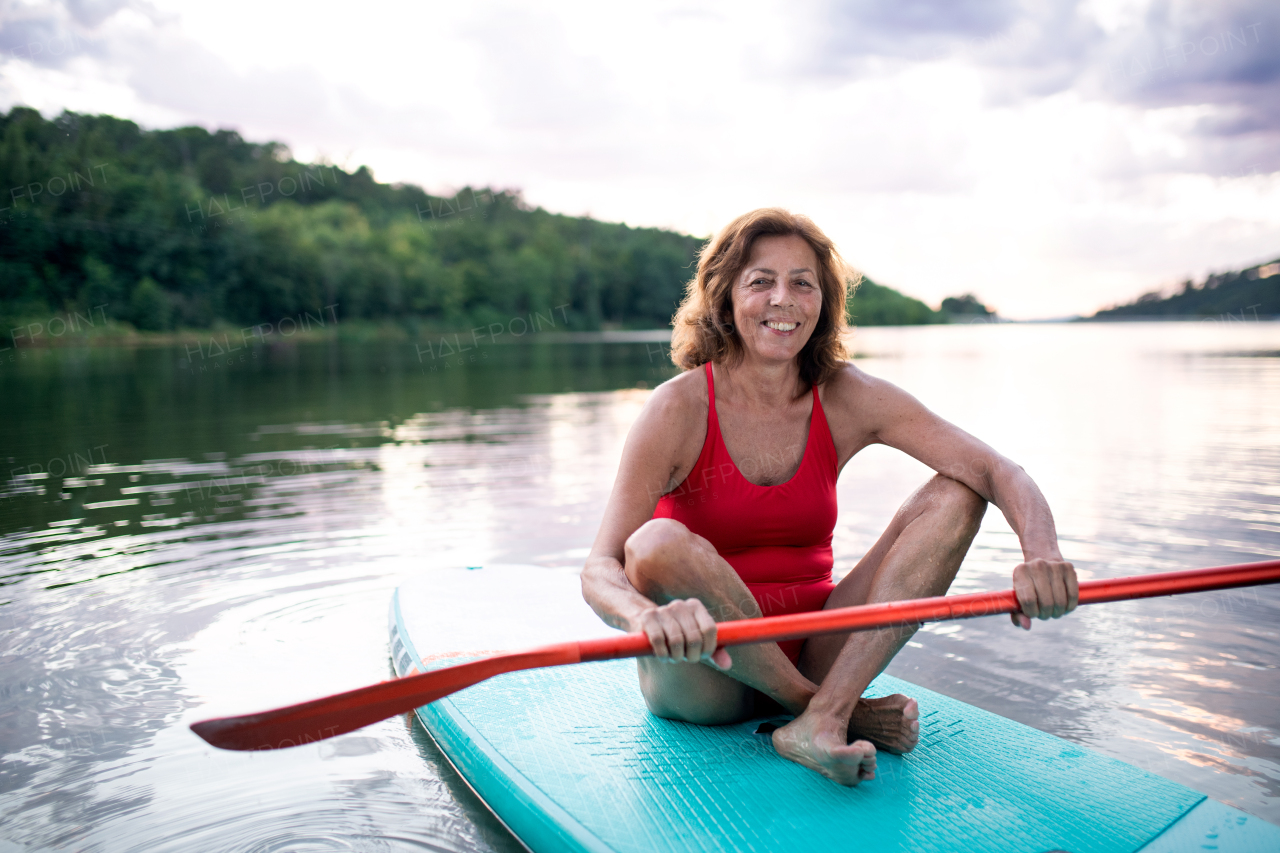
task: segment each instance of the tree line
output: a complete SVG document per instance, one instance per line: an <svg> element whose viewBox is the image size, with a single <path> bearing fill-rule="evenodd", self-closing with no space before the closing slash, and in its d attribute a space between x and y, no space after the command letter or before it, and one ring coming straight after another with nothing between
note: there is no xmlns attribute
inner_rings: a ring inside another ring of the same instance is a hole
<svg viewBox="0 0 1280 853"><path fill-rule="evenodd" d="M1149 292L1129 303L1098 311L1090 320L1118 320L1149 317L1184 317L1257 319L1280 316L1280 257L1273 261L1239 270L1208 275L1203 282L1184 281L1177 292L1167 296L1159 291Z"/></svg>
<svg viewBox="0 0 1280 853"><path fill-rule="evenodd" d="M0 318L41 317L59 311L96 315L143 330L249 325L334 307L344 319L420 321L438 328L473 328L555 308L570 329L666 327L695 266L702 239L654 228L638 228L551 213L525 203L518 192L466 187L451 196L430 195L417 186L379 183L365 166L349 172L332 164L300 164L280 142L250 143L232 131L191 127L145 131L129 120L67 112L49 121L30 108L15 107L0 121ZM906 324L944 321L938 312L887 287L867 282L851 302L851 315L862 324Z"/></svg>

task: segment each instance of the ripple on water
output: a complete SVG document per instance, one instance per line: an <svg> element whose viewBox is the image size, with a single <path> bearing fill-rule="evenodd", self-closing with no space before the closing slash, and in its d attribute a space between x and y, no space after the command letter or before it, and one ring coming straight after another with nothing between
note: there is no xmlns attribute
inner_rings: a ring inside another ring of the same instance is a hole
<svg viewBox="0 0 1280 853"><path fill-rule="evenodd" d="M353 383L323 369L309 398L292 372L249 405L235 385L199 388L200 418L188 417L183 391L147 415L165 434L129 445L139 421L106 405L67 420L118 432L88 441L113 455L64 477L17 475L0 484L0 814L6 836L32 849L131 850L514 850L519 848L467 790L416 724L393 719L341 739L271 754L220 753L206 747L185 728L196 718L268 707L387 678L386 605L400 578L443 564L580 561L595 532L628 427L646 398L645 392L555 394L429 407L444 395L370 373ZM1108 577L1280 556L1280 359L1152 355L1152 331L1075 327L980 330L862 331L895 357L860 359L860 367L895 382L1027 467L1051 500L1066 553L1087 577ZM1105 605L1021 633L1002 616L921 631L891 667L892 673L1132 762L1280 822L1279 589ZM873 446L854 459L841 477L836 572L846 574L878 537L902 500L932 473L903 454ZM959 593L1005 588L1021 548L1000 513L992 508L951 591ZM1218 343L1215 351L1277 351L1276 345ZM66 453L43 445L23 452L28 462ZM59 393L95 401L93 389L66 384ZM522 394L535 384L514 373L501 380Z"/></svg>

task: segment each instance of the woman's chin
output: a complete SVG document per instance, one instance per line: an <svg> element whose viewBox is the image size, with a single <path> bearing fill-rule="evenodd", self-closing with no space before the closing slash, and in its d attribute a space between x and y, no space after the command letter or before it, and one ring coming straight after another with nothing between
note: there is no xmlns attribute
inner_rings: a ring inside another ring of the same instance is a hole
<svg viewBox="0 0 1280 853"><path fill-rule="evenodd" d="M749 346L750 353L760 360L773 362L778 361L788 361L795 360L803 347L803 342L791 339L756 342L754 346Z"/></svg>

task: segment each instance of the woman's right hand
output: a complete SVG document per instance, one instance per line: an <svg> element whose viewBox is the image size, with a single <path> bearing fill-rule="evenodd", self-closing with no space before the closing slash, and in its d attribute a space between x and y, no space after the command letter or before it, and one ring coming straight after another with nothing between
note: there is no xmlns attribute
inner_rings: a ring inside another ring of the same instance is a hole
<svg viewBox="0 0 1280 853"><path fill-rule="evenodd" d="M646 633L657 659L672 663L692 663L705 662L720 670L728 669L733 664L726 649L716 650L716 624L700 599L691 598L674 600L666 604L645 609L632 620L631 631Z"/></svg>

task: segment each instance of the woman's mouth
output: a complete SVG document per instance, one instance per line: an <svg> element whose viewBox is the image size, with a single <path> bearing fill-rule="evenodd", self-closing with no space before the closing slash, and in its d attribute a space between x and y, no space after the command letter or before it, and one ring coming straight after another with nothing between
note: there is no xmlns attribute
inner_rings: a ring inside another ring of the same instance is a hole
<svg viewBox="0 0 1280 853"><path fill-rule="evenodd" d="M765 321L764 325L776 331L786 332L794 330L799 324L794 322L776 321Z"/></svg>

